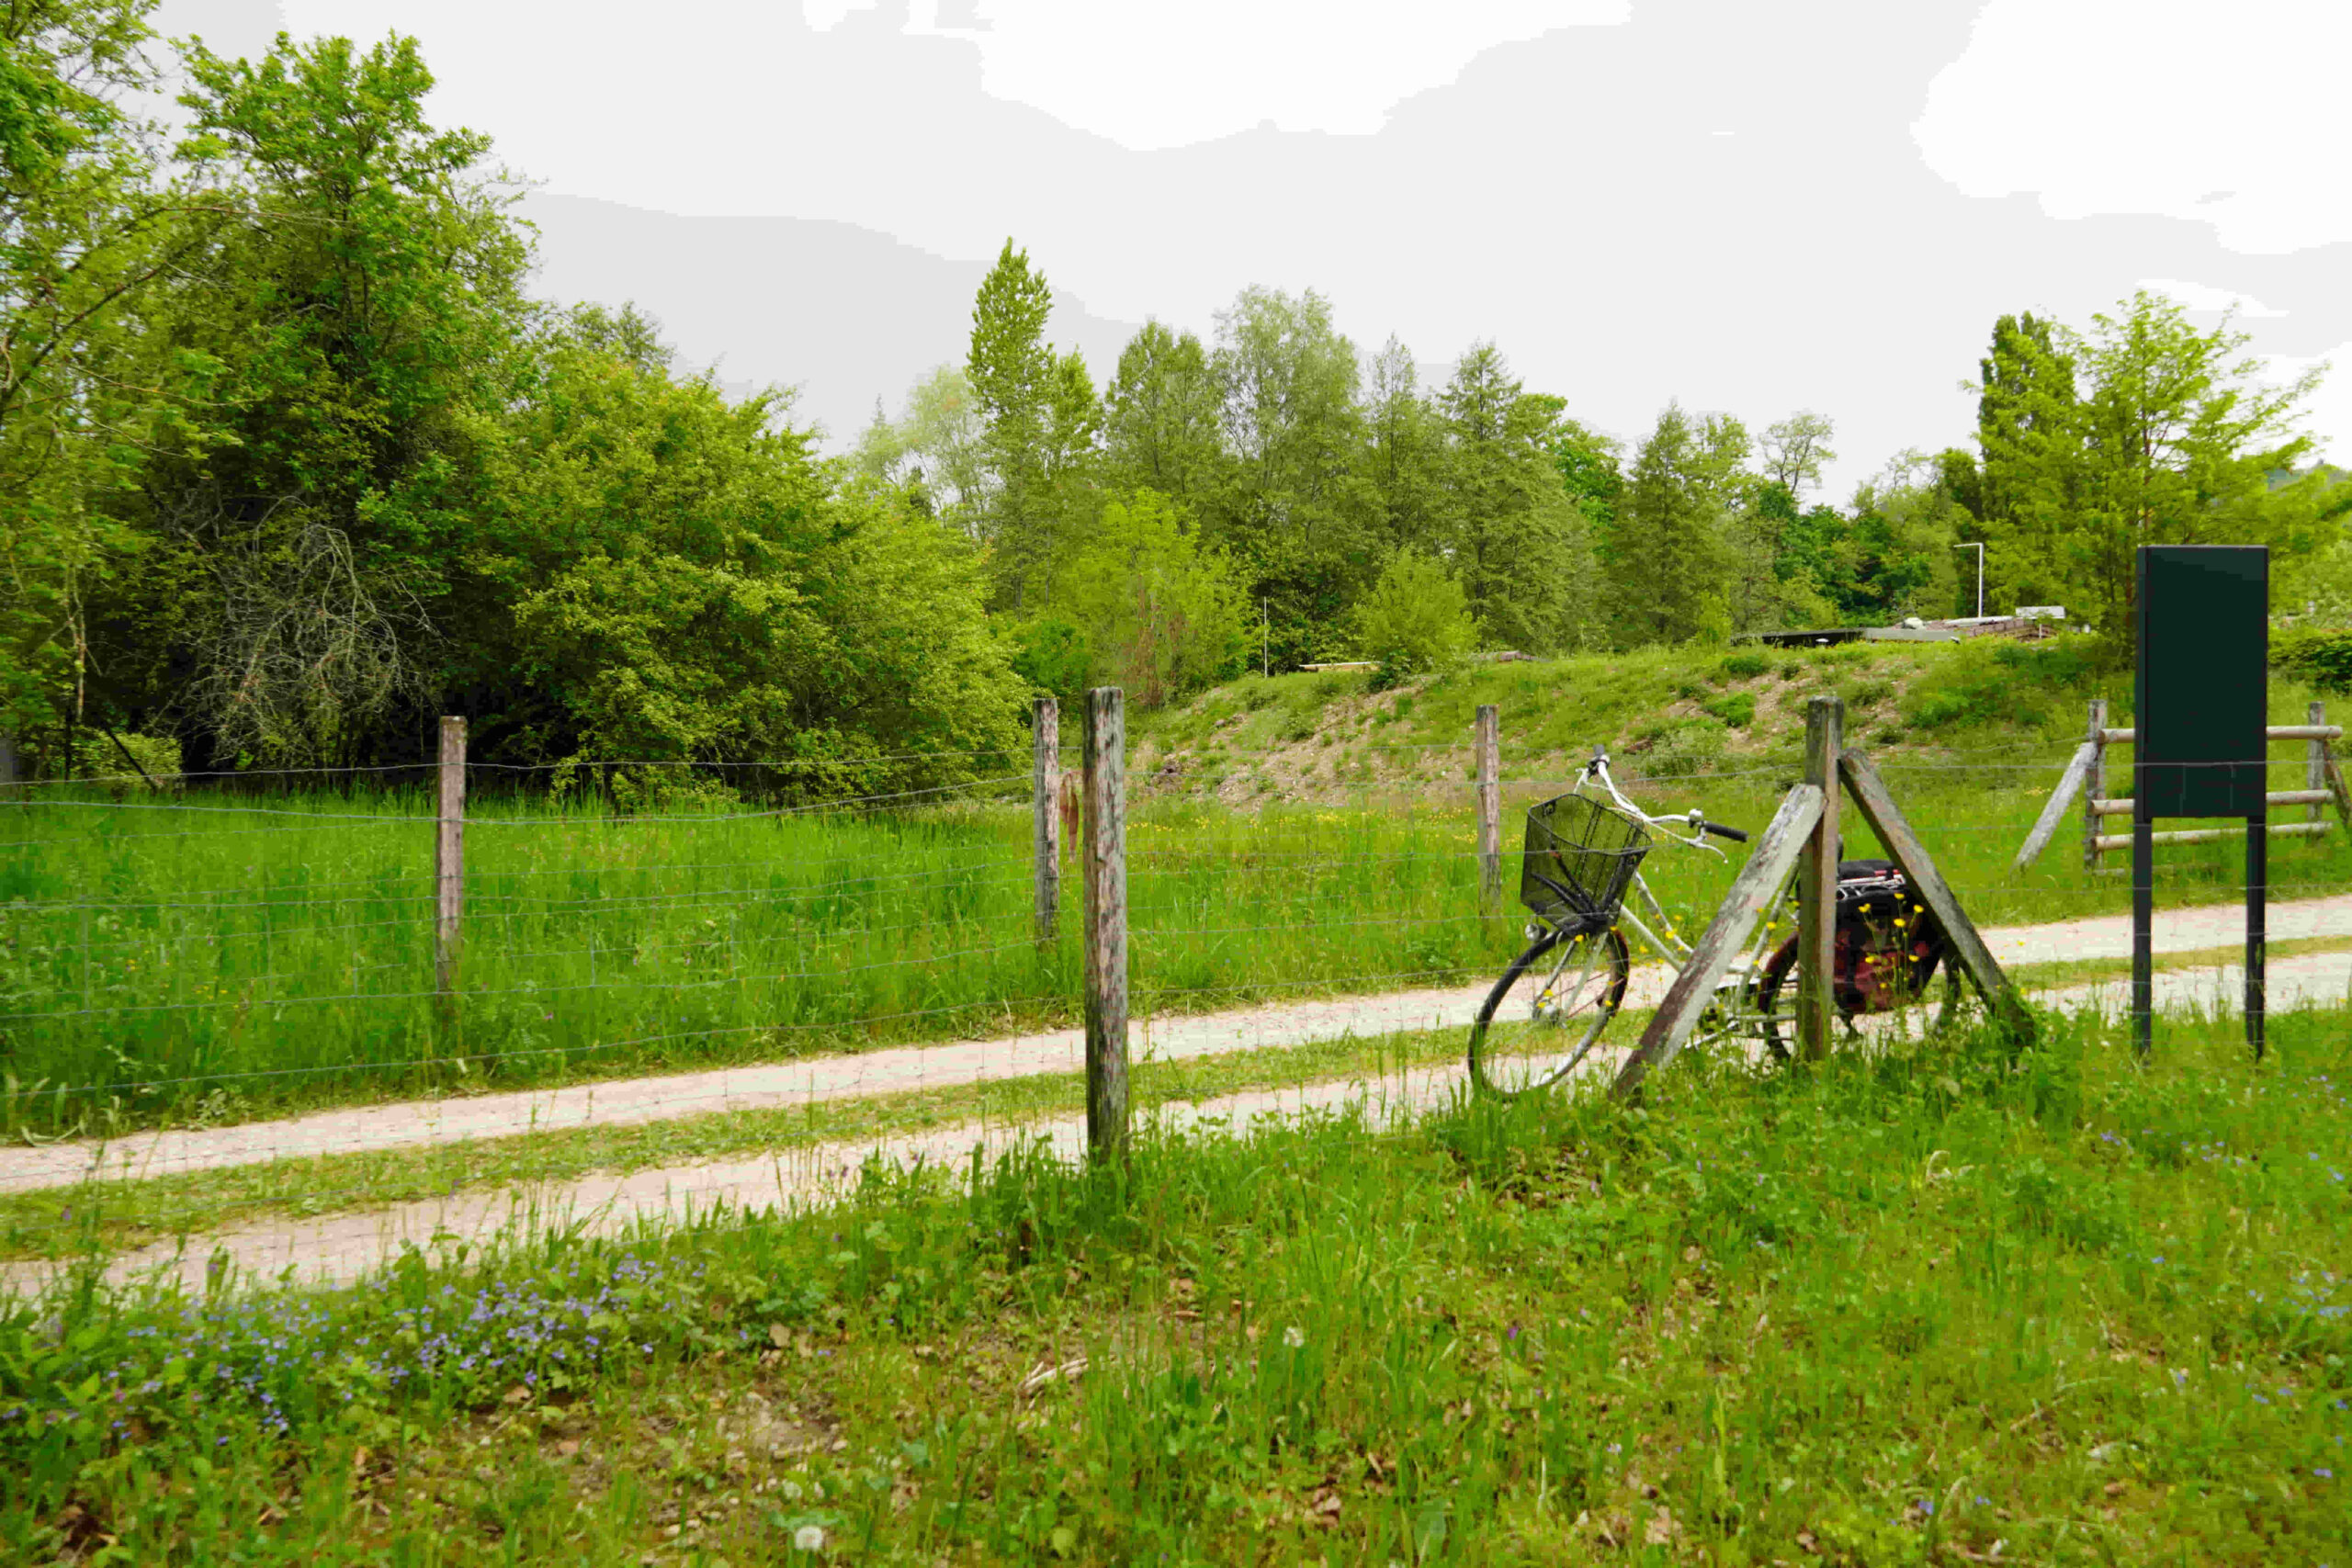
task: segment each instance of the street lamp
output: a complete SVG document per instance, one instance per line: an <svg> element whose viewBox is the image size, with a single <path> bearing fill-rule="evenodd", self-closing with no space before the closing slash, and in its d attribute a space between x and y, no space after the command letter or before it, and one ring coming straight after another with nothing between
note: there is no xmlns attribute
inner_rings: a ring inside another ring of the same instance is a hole
<svg viewBox="0 0 2352 1568"><path fill-rule="evenodd" d="M1976 619L1984 618L1984 545L1981 542L1968 542L1956 545L1954 548L1973 548L1977 554Z"/></svg>

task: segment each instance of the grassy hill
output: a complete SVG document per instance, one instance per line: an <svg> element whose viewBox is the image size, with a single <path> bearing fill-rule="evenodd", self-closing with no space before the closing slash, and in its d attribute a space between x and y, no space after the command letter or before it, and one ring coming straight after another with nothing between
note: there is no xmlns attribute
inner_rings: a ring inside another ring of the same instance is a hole
<svg viewBox="0 0 2352 1568"><path fill-rule="evenodd" d="M1849 739L1882 756L1917 763L1974 756L2061 763L2082 738L2088 698L2107 697L2112 724L2130 722L2131 671L2102 669L2091 638L2064 635L2031 644L1985 637L1955 644L1858 643L1812 649L1660 649L1468 666L1375 694L1363 671L1244 678L1209 691L1183 705L1136 716L1134 775L1144 790L1244 806L1368 793L1450 794L1474 769L1469 749L1477 705L1499 707L1505 778L1531 783L1567 778L1594 743L1607 744L1626 778L1684 779L1793 761L1801 753L1806 699L1828 692L1844 698ZM2301 722L2312 692L2297 680L2276 678L2270 696L2273 722Z"/></svg>

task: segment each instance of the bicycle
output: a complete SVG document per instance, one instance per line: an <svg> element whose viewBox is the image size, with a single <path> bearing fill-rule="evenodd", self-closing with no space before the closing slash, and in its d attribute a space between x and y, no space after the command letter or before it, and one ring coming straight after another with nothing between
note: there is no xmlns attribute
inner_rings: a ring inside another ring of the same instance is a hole
<svg viewBox="0 0 2352 1568"><path fill-rule="evenodd" d="M1655 836L1721 856L1711 837L1745 844L1746 831L1706 819L1701 811L1657 817L1634 807L1618 789L1604 749L1597 747L1568 792L1529 807L1519 898L1537 918L1525 931L1531 942L1495 985L1473 1024L1467 1054L1471 1078L1477 1090L1508 1100L1557 1084L1587 1059L1623 1005L1633 962L1622 925L1680 969L1693 955L1639 871ZM1861 1015L1898 1011L1923 998L1939 968L1946 983L1932 1030L1947 1028L1959 1004L1959 982L1948 944L1892 861L1839 860L1831 988L1839 1021L1851 1037ZM1788 1061L1796 1046L1794 879L1778 890L1762 920L1724 973L1686 1049L1736 1040L1754 1043L1771 1060ZM1626 905L1636 897L1647 920Z"/></svg>

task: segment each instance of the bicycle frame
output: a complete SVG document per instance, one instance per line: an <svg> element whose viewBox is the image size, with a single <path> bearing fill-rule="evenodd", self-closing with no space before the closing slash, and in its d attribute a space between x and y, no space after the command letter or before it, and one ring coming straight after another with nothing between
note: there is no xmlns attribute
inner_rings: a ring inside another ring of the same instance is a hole
<svg viewBox="0 0 2352 1568"><path fill-rule="evenodd" d="M1742 952L1735 956L1715 987L1715 1027L1707 1032L1710 1038L1737 1032L1763 1035L1763 1016L1746 1006L1795 897L1793 879L1780 888ZM1696 950L1673 931L1672 921L1637 869L1612 921L1626 927L1679 971L1690 962ZM1634 818L1667 840L1721 856L1722 852L1704 840L1696 809L1686 816L1654 816L1626 801L1611 775L1605 750L1598 747L1571 788L1572 794L1598 782L1611 807ZM1647 919L1634 908L1637 899Z"/></svg>

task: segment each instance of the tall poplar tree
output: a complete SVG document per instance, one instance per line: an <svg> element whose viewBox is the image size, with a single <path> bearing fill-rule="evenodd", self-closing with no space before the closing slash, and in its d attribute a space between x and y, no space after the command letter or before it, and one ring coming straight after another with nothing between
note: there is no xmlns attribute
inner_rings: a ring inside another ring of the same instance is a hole
<svg viewBox="0 0 2352 1568"><path fill-rule="evenodd" d="M1451 542L1456 573L1487 639L1499 646L1542 654L1577 644L1589 622L1594 571L1589 531L1561 479L1550 452L1565 400L1525 391L1492 342L1479 342L1466 351L1437 400L1447 441L1447 474L1455 525Z"/></svg>
<svg viewBox="0 0 2352 1568"><path fill-rule="evenodd" d="M1026 608L1044 589L1043 576L1050 570L1051 504L1048 491L1048 444L1057 396L1057 366L1044 333L1052 304L1046 278L1009 237L976 298L966 372L980 419L988 482L980 502L980 536L992 547L999 598L1015 609Z"/></svg>
<svg viewBox="0 0 2352 1568"><path fill-rule="evenodd" d="M1454 517L1443 477L1444 440L1441 421L1419 385L1418 366L1410 350L1393 334L1371 361L1364 412L1369 476L1376 500L1380 530L1390 550L1417 550L1433 559L1447 552L1454 531Z"/></svg>
<svg viewBox="0 0 2352 1568"><path fill-rule="evenodd" d="M1982 462L1976 477L1978 538L1986 544L1985 575L1988 603L2002 600L2030 603L2064 598L2064 575L2033 513L2071 513L2075 503L2071 492L2079 477L2073 462L2078 450L2075 368L2054 321L2028 312L1997 318L1986 354L1979 360L1977 437Z"/></svg>
<svg viewBox="0 0 2352 1568"><path fill-rule="evenodd" d="M1724 441L1710 442L1678 404L1670 403L1638 448L1617 509L1607 551L1620 637L1630 645L1679 642L1728 628L1724 589L1729 565L1723 536Z"/></svg>

